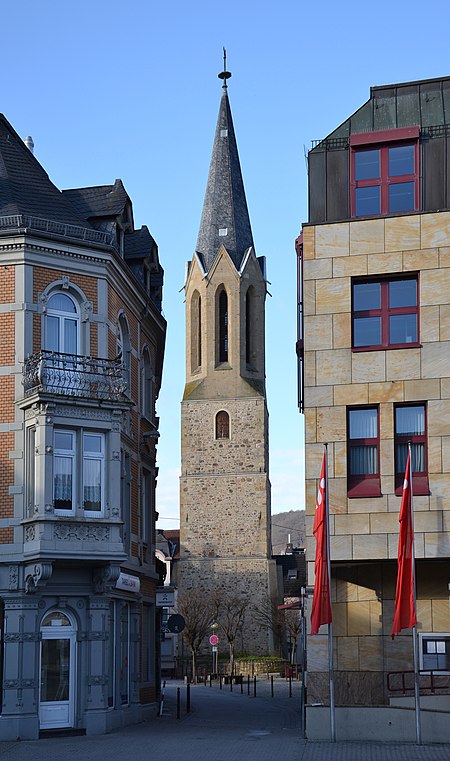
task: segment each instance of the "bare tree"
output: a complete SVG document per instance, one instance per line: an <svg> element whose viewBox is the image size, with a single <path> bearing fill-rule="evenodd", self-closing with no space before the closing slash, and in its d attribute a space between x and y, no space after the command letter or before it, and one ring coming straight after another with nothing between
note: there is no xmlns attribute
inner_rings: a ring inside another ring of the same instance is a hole
<svg viewBox="0 0 450 761"><path fill-rule="evenodd" d="M229 649L229 657L230 675L234 675L235 661L235 652L236 640L242 629L244 622L246 611L248 610L250 598L246 596L235 595L222 591L216 591L213 597L213 601L215 608L216 620L227 641Z"/></svg>
<svg viewBox="0 0 450 761"><path fill-rule="evenodd" d="M296 665L297 642L302 630L302 624L299 608L293 608L284 610L284 618L286 630L289 637L291 646L290 661L291 666Z"/></svg>
<svg viewBox="0 0 450 761"><path fill-rule="evenodd" d="M267 627L267 629L272 631L274 641L274 645L278 647L281 656L282 654L282 645L284 637L285 627L285 618L282 611L278 609L276 601L267 595L262 604L257 607L252 608L252 617L259 625Z"/></svg>
<svg viewBox="0 0 450 761"><path fill-rule="evenodd" d="M197 678L197 657L201 648L202 643L209 631L214 617L215 609L212 603L212 599L202 588L194 588L196 589L186 590L178 595L177 604L177 610L183 617L185 621L185 627L183 633L183 637L191 652L192 656L192 677L195 682Z"/></svg>

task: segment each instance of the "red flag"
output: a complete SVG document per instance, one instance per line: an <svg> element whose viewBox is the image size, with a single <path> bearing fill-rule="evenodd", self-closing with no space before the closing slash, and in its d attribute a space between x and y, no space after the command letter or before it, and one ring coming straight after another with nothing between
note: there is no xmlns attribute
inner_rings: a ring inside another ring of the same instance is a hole
<svg viewBox="0 0 450 761"><path fill-rule="evenodd" d="M402 630L416 625L416 617L414 593L413 541L414 537L412 519L412 495L410 451L407 458L399 519L400 527L398 547L398 567L393 626L392 631L392 638Z"/></svg>
<svg viewBox="0 0 450 761"><path fill-rule="evenodd" d="M311 617L311 635L317 634L321 624L328 624L332 622L332 617L328 571L327 530L326 501L326 454L324 454L315 510L315 516L313 528L313 533L316 539L315 574L315 581Z"/></svg>

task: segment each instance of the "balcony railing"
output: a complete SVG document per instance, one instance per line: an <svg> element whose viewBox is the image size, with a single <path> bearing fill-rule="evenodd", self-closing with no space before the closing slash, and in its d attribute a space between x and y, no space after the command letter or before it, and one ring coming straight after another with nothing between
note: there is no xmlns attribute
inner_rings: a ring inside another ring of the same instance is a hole
<svg viewBox="0 0 450 761"><path fill-rule="evenodd" d="M105 245L112 245L113 241L112 235L105 232L73 225L58 222L28 215L11 215L7 216L0 216L0 232L14 229L47 232L64 237L95 243L99 243Z"/></svg>
<svg viewBox="0 0 450 761"><path fill-rule="evenodd" d="M78 397L101 400L117 401L123 399L127 385L125 380L123 365L118 361L67 354L43 350L26 359L24 366L23 380L25 396L38 392L74 397Z"/></svg>

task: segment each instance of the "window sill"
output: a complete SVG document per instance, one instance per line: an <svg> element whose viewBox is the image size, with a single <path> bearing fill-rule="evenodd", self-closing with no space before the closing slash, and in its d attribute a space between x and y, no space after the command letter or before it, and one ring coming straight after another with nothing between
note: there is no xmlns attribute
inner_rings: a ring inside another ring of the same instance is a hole
<svg viewBox="0 0 450 761"><path fill-rule="evenodd" d="M420 348L423 346L420 342L412 342L405 344L392 344L384 346L380 345L374 346L352 347L352 353L368 352L373 351L384 351L401 349Z"/></svg>
<svg viewBox="0 0 450 761"><path fill-rule="evenodd" d="M348 483L347 496L349 499L364 498L376 498L382 496L380 478L369 478L353 484Z"/></svg>
<svg viewBox="0 0 450 761"><path fill-rule="evenodd" d="M429 484L427 476L413 476L412 480L413 490L413 496L429 496L430 494ZM396 480L395 495L401 497L403 492L403 485L404 477L399 478L397 475Z"/></svg>

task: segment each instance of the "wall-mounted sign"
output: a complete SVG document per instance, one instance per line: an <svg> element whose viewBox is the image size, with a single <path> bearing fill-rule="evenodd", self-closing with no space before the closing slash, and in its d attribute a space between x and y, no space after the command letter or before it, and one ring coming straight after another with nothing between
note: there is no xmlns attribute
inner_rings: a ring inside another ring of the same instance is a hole
<svg viewBox="0 0 450 761"><path fill-rule="evenodd" d="M157 589L156 594L156 607L173 607L175 604L175 590L166 588Z"/></svg>
<svg viewBox="0 0 450 761"><path fill-rule="evenodd" d="M136 593L140 592L140 580L138 577L123 573L120 573L119 577L116 583L116 588L124 590L129 592Z"/></svg>

